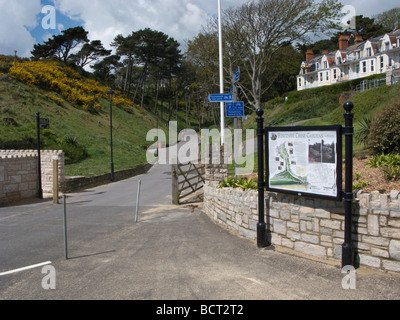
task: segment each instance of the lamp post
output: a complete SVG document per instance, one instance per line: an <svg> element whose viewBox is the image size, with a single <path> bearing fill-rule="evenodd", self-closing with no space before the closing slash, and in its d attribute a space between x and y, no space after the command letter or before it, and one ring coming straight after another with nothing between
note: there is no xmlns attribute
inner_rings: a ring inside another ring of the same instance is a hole
<svg viewBox="0 0 400 320"><path fill-rule="evenodd" d="M115 93L110 87L110 89L107 93L109 97L110 105L110 137L111 155L111 180L113 183L114 179L114 171L113 152L113 131L112 112L112 104L114 97Z"/></svg>

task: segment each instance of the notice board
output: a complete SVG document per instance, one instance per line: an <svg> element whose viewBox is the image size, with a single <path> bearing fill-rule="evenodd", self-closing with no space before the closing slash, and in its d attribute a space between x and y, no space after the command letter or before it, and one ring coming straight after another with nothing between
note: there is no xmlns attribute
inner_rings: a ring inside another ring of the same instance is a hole
<svg viewBox="0 0 400 320"><path fill-rule="evenodd" d="M313 127L266 127L266 189L269 191L316 197L336 200L340 200L342 195L342 126L315 126Z"/></svg>

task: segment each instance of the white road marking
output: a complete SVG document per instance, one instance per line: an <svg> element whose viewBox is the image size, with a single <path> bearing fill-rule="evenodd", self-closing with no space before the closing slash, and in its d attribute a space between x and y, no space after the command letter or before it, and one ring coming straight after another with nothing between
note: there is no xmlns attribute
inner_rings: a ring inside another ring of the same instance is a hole
<svg viewBox="0 0 400 320"><path fill-rule="evenodd" d="M47 265L51 264L53 262L49 261L47 262L46 262L34 265L21 268L9 271L2 273L0 273L0 277L3 276L12 274L25 271L28 270L41 267Z"/></svg>

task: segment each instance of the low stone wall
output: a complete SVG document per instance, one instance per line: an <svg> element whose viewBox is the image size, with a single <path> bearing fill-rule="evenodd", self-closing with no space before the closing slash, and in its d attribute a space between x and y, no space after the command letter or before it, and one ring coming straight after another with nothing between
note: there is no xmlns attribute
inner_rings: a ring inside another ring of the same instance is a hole
<svg viewBox="0 0 400 320"><path fill-rule="evenodd" d="M38 190L37 171L37 157L35 154L15 155L4 155L0 154L0 206L6 206L18 202L22 200L34 198L37 194Z"/></svg>
<svg viewBox="0 0 400 320"><path fill-rule="evenodd" d="M0 150L0 205L9 205L18 202L22 200L35 198L38 193L38 176L37 169L38 163L36 150ZM48 198L53 196L53 160L58 159L58 168L59 182L60 188L63 184L65 179L65 174L64 155L62 151L45 150L41 152L41 172L43 195Z"/></svg>
<svg viewBox="0 0 400 320"><path fill-rule="evenodd" d="M53 160L58 160L58 166L59 184L61 188L65 180L65 164L64 155L63 151L53 150L41 150L41 167L42 185L43 193L45 197L52 197L53 193ZM37 162L37 150L0 150L0 156L13 156L17 158L23 158L27 156L35 157ZM37 175L37 171L35 174Z"/></svg>
<svg viewBox="0 0 400 320"><path fill-rule="evenodd" d="M66 177L62 188L64 193L68 193L80 191L89 188L91 188L111 183L111 173L107 173L109 174L105 174L88 178L84 177ZM119 181L133 177L137 175L143 174L149 171L152 165L148 164L147 165L139 166L135 168L126 170L116 171L114 174L114 181Z"/></svg>
<svg viewBox="0 0 400 320"><path fill-rule="evenodd" d="M266 216L268 240L271 245L285 247L304 254L328 260L341 260L342 246L344 239L344 204L340 202L273 193L267 193L265 197L266 205ZM388 195L382 195L375 191L370 194L358 194L353 207L353 242L355 249L357 264L378 269L387 272L400 272L400 199L398 191L393 191ZM258 208L258 192L228 188L218 189L218 182L206 182L204 189L204 205L206 214L219 224L248 239L255 240L257 236Z"/></svg>

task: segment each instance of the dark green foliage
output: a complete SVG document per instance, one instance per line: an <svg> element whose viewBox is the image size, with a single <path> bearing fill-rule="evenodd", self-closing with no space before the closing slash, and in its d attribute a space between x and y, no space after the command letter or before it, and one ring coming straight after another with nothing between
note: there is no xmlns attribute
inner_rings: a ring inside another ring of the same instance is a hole
<svg viewBox="0 0 400 320"><path fill-rule="evenodd" d="M358 121L359 129L356 131L355 136L356 141L361 144L367 145L368 141L368 136L370 132L371 122L372 124L373 119L370 115L363 117L362 119Z"/></svg>
<svg viewBox="0 0 400 320"><path fill-rule="evenodd" d="M381 154L400 153L400 104L396 103L389 106L380 113L371 124L370 133L368 137L368 146L372 149L375 154Z"/></svg>
<svg viewBox="0 0 400 320"><path fill-rule="evenodd" d="M385 154L377 155L371 158L369 165L369 167L381 168L384 173L385 173L387 179L390 180L398 180L400 177L400 155L398 154L393 154L395 153L386 155Z"/></svg>

